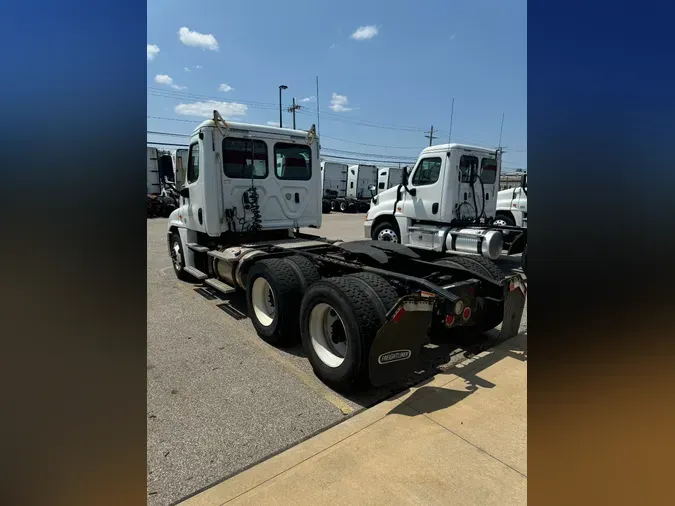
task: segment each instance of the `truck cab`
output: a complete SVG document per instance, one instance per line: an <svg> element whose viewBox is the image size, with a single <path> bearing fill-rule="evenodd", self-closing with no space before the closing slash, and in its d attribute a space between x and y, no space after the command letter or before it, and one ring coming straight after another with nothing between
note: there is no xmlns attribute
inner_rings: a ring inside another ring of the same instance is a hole
<svg viewBox="0 0 675 506"><path fill-rule="evenodd" d="M303 131L230 122L225 122L214 110L214 118L201 123L192 134L188 151L185 181L180 190L180 206L170 215L169 232L178 231L184 244L197 242L197 235L220 239L223 235L269 230L290 230L302 227L320 227L322 222L321 175L318 144L314 130Z"/></svg>
<svg viewBox="0 0 675 506"><path fill-rule="evenodd" d="M508 242L508 251L515 253L522 251L524 240L522 232L511 230L505 226L498 230L491 225L497 214L497 197L501 167L501 151L493 149L455 143L427 147L422 151L413 168L405 172L400 183L374 197L364 224L365 236L370 239L397 242L411 247L438 252L455 251L482 255L495 260L500 256L504 243Z"/></svg>
<svg viewBox="0 0 675 506"><path fill-rule="evenodd" d="M378 168L378 182L376 192L380 193L400 183L403 170L402 168L388 167Z"/></svg>
<svg viewBox="0 0 675 506"><path fill-rule="evenodd" d="M527 176L525 173L522 177L520 186L503 190L498 193L496 215L494 222L497 225L503 225L525 227L527 226Z"/></svg>

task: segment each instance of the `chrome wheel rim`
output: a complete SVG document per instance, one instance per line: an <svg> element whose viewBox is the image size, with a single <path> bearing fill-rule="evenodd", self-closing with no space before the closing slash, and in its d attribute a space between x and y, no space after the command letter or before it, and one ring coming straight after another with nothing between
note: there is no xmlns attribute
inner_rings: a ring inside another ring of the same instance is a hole
<svg viewBox="0 0 675 506"><path fill-rule="evenodd" d="M322 363L331 368L337 368L344 362L348 349L346 337L346 329L341 317L333 307L326 303L319 303L312 310L309 317L309 327L310 341L313 349Z"/></svg>

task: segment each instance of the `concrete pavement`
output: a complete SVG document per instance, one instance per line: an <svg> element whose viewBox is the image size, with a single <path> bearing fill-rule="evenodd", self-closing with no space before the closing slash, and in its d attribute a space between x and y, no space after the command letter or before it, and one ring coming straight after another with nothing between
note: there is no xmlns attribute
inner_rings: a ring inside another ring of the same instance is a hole
<svg viewBox="0 0 675 506"><path fill-rule="evenodd" d="M275 504L284 505L313 504L408 504L513 505L526 503L527 483L527 365L527 336L526 332L478 355L449 371L358 414L338 425L182 502L186 506L242 505Z"/></svg>

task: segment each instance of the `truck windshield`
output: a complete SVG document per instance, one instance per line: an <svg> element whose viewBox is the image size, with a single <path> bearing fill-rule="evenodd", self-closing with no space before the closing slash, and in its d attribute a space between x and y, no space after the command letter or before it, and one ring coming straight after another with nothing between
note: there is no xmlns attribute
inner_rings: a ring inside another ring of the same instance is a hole
<svg viewBox="0 0 675 506"><path fill-rule="evenodd" d="M253 173L253 177L257 179L261 179L266 177L268 173L268 157L267 146L264 141L227 137L223 141L223 164L225 175L230 178L250 178L244 171L245 167L252 164L252 153L255 158L253 164L254 168Z"/></svg>
<svg viewBox="0 0 675 506"><path fill-rule="evenodd" d="M497 168L497 163L496 159L492 158L482 158L481 163L481 178L484 184L494 184L496 180Z"/></svg>

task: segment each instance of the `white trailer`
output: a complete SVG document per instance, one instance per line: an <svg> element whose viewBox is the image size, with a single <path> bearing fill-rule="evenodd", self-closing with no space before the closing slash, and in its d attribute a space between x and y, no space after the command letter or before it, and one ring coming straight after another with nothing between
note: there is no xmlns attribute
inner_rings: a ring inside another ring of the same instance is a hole
<svg viewBox="0 0 675 506"><path fill-rule="evenodd" d="M380 385L408 377L416 371L430 332L473 330L478 335L501 324L503 338L517 334L524 306L526 289L523 278L517 274L507 278L487 259L458 258L450 264L444 255L421 257L405 246L367 241L344 242L299 233L300 226L319 228L322 223L319 149L314 126L309 132L265 126L225 122L216 110L213 118L200 124L190 138L186 183L180 191L181 205L170 215L166 232L168 250L176 276L183 281L198 282L225 295L239 292L245 296L248 314L258 335L270 345L292 345L300 341L317 376L332 387L347 390L367 384ZM182 318L190 317L189 311L179 308Z"/></svg>
<svg viewBox="0 0 675 506"><path fill-rule="evenodd" d="M323 193L324 197L333 198L346 198L347 182L347 178L348 166L345 164L325 161L321 163L323 183Z"/></svg>
<svg viewBox="0 0 675 506"><path fill-rule="evenodd" d="M370 200L372 198L371 187L377 184L378 178L378 167L371 165L352 165L348 167L347 182L347 198Z"/></svg>
<svg viewBox="0 0 675 506"><path fill-rule="evenodd" d="M399 184L400 184L403 171L403 168L389 167L383 167L378 169L378 176L377 193L381 192Z"/></svg>

